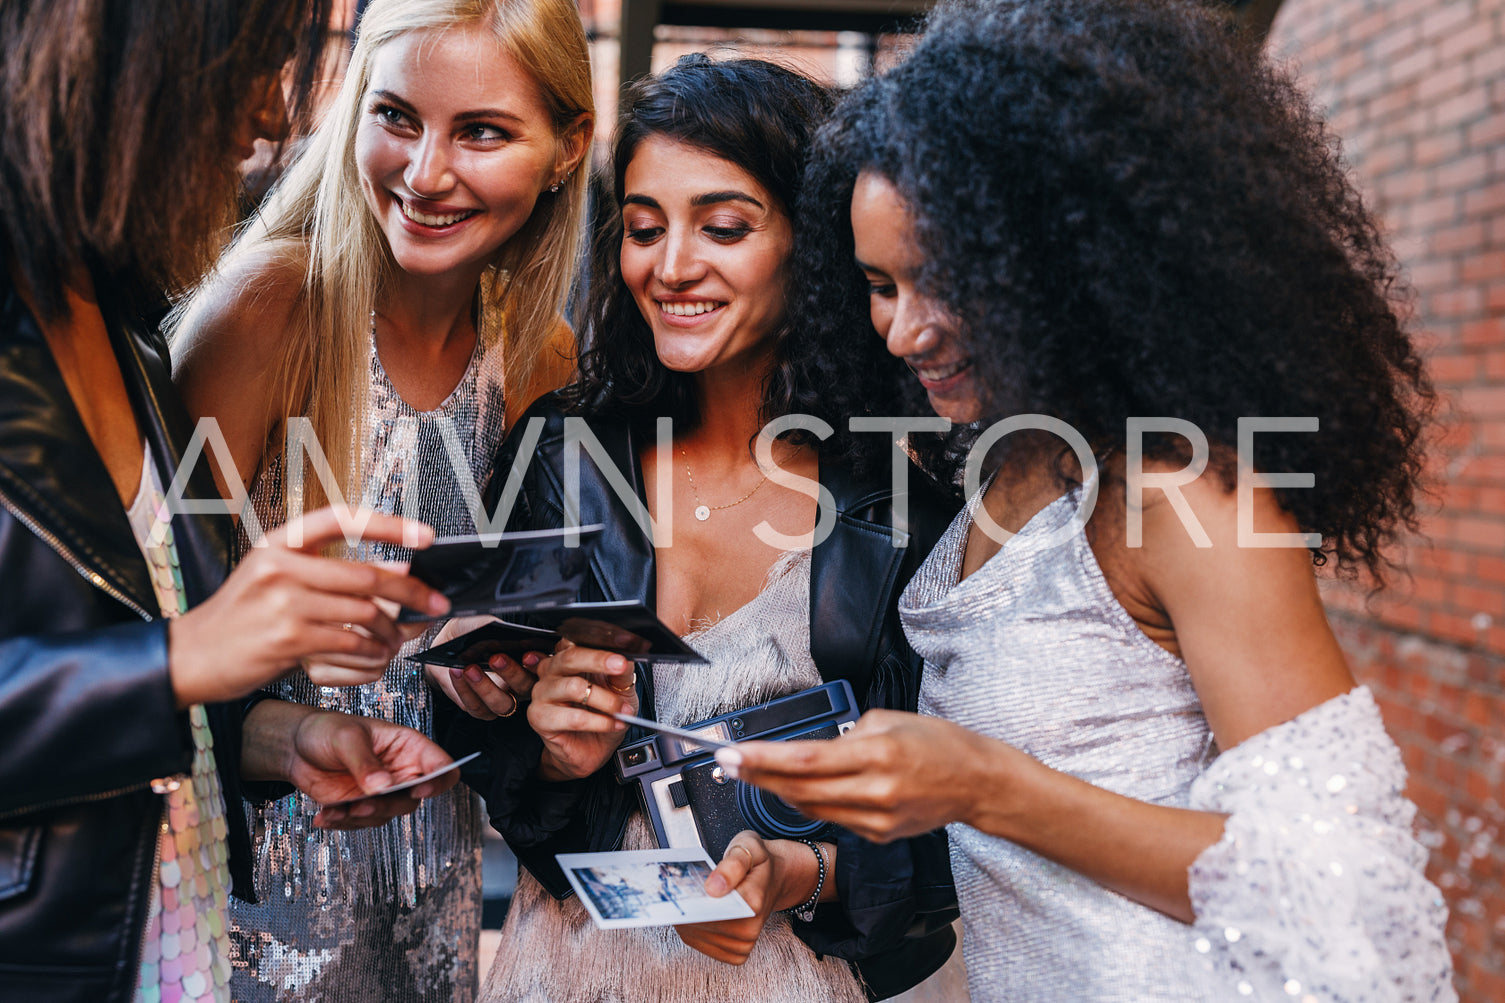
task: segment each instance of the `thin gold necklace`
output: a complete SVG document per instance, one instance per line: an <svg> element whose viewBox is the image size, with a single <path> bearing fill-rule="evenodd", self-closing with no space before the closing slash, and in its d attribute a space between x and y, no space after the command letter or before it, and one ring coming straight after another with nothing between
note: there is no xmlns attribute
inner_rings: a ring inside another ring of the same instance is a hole
<svg viewBox="0 0 1505 1003"><path fill-rule="evenodd" d="M696 519L703 522L709 519L711 512L730 508L741 504L750 499L768 480L766 472L754 488L742 497L730 503L712 506L705 505L701 500L694 482L685 448L681 444L681 453L692 495L696 503L694 514Z"/></svg>

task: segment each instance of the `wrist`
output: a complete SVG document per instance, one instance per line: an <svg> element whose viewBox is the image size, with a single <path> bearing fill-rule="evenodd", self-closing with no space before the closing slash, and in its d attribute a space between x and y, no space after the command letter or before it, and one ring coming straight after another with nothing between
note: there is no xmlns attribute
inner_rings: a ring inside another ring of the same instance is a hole
<svg viewBox="0 0 1505 1003"><path fill-rule="evenodd" d="M291 782L299 732L309 718L321 713L318 709L282 700L271 699L258 702L243 721L242 738L241 775L244 780L254 782L276 781Z"/></svg>
<svg viewBox="0 0 1505 1003"><path fill-rule="evenodd" d="M974 734L978 750L967 759L972 765L963 790L988 792L987 796L969 800L967 809L957 820L982 832L1019 842L1025 839L1025 824L1036 810L1041 782L1055 772L1027 754L1003 742Z"/></svg>
<svg viewBox="0 0 1505 1003"><path fill-rule="evenodd" d="M541 755L537 770L537 776L542 781L552 783L559 783L577 778L564 771L546 749Z"/></svg>
<svg viewBox="0 0 1505 1003"><path fill-rule="evenodd" d="M166 629L167 645L167 664L169 680L177 710L183 710L195 704L214 702L195 684L199 677L193 668L190 652L194 650L193 636L196 619L192 618L194 612L190 611L168 620Z"/></svg>
<svg viewBox="0 0 1505 1003"><path fill-rule="evenodd" d="M827 899L827 886L832 883L832 864L835 858L829 846L812 840L799 840L794 843L810 858L809 863L815 868L809 883L796 883L795 887L807 888L805 895L796 902L784 907L795 918L803 922L812 922L817 904Z"/></svg>

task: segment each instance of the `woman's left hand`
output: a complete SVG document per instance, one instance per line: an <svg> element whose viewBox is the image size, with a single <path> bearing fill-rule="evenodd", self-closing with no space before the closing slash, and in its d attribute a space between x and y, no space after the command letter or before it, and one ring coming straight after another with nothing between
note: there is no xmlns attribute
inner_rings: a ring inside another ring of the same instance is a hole
<svg viewBox="0 0 1505 1003"><path fill-rule="evenodd" d="M453 760L451 755L417 730L386 721L271 700L258 703L246 723L242 774L252 780L285 780L320 804L354 801L339 807L324 807L313 820L321 828L355 829L376 826L414 810L422 799L445 792L459 780L456 770L409 789L378 798L366 798L367 794L441 768Z"/></svg>
<svg viewBox="0 0 1505 1003"><path fill-rule="evenodd" d="M480 720L492 720L513 715L529 698L537 679L536 668L546 653L528 652L520 662L502 654L493 655L485 665L474 664L463 667L453 667L428 663L424 667L429 682L469 715ZM454 617L436 635L432 646L437 646L499 619L490 616Z"/></svg>
<svg viewBox="0 0 1505 1003"><path fill-rule="evenodd" d="M716 960L733 965L743 964L755 946L771 913L803 904L813 890L818 869L811 849L803 843L786 840L766 841L748 829L736 835L729 844L720 862L706 882L706 891L712 898L721 898L735 889L755 912L753 917L676 926L675 931L686 945Z"/></svg>
<svg viewBox="0 0 1505 1003"><path fill-rule="evenodd" d="M748 742L718 753L718 762L740 779L778 795L808 815L836 823L873 842L887 842L928 832L954 821L966 821L976 804L980 770L1003 755L1024 767L1035 762L1002 743L985 738L945 719L895 711L871 710L845 736L826 742Z"/></svg>

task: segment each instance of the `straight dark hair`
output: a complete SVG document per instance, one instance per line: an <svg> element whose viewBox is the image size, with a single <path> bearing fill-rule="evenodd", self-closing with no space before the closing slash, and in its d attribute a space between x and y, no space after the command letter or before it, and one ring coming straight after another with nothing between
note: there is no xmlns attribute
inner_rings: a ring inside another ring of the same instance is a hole
<svg viewBox="0 0 1505 1003"><path fill-rule="evenodd" d="M137 294L156 295L183 288L207 266L233 218L234 175L230 145L253 96L253 86L297 56L287 74L294 120L305 113L329 19L330 0L5 0L0 15L0 259L25 286L44 319L65 316L67 281L83 269Z"/></svg>

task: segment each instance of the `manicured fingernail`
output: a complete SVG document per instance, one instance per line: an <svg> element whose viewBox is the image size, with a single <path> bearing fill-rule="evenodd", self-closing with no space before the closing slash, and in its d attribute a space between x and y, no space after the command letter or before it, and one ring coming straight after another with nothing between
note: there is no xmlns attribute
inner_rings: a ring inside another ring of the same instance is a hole
<svg viewBox="0 0 1505 1003"><path fill-rule="evenodd" d="M739 751L734 749L723 748L718 750L715 755L716 761L731 778L735 779L739 777L743 757Z"/></svg>
<svg viewBox="0 0 1505 1003"><path fill-rule="evenodd" d="M429 611L437 615L442 615L448 612L451 607L451 603L445 596L437 592L431 592L427 604Z"/></svg>
<svg viewBox="0 0 1505 1003"><path fill-rule="evenodd" d="M718 873L713 873L708 879L705 885L705 890L708 896L715 898L723 897L729 890L728 884L723 876Z"/></svg>
<svg viewBox="0 0 1505 1003"><path fill-rule="evenodd" d="M481 670L474 666L470 666L464 672L465 678L472 683L480 683L483 674Z"/></svg>
<svg viewBox="0 0 1505 1003"><path fill-rule="evenodd" d="M376 813L376 806L368 802L362 802L354 805L349 811L350 815L354 817L368 817Z"/></svg>
<svg viewBox="0 0 1505 1003"><path fill-rule="evenodd" d="M528 652L523 655L522 663L525 667L531 669L540 664L543 658L542 654L537 652ZM495 656L500 658L505 656Z"/></svg>
<svg viewBox="0 0 1505 1003"><path fill-rule="evenodd" d="M615 721L613 725L613 731L624 731L627 726L625 722L619 721ZM623 713L629 712L624 708Z"/></svg>
<svg viewBox="0 0 1505 1003"><path fill-rule="evenodd" d="M617 672L624 672L629 666L629 662L625 657L618 655L613 655L608 661L607 665L608 669Z"/></svg>

